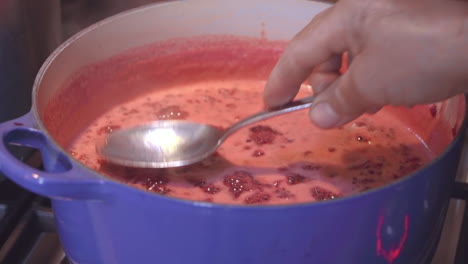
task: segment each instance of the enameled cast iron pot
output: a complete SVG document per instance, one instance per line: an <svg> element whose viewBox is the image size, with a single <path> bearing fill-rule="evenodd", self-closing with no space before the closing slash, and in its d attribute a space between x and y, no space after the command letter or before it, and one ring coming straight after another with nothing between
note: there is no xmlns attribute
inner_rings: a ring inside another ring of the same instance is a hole
<svg viewBox="0 0 468 264"><path fill-rule="evenodd" d="M324 3L298 0L284 1L250 0L224 1L195 0L174 2L143 7L108 19L85 30L66 42L54 52L39 72L34 86L32 111L27 115L0 125L0 169L11 179L26 189L51 198L59 235L67 256L74 263L160 263L169 264L204 263L229 264L312 263L329 264L427 263L439 238L462 147L462 133L458 133L451 144L442 150L436 160L411 175L384 187L346 198L316 203L284 206L232 206L175 199L139 190L114 181L84 167L59 146L44 123L44 108L65 80L80 67L105 59L129 48L172 38L212 34L226 34L258 37L263 22L270 39L288 40L316 14L329 6ZM463 95L438 104L440 117L457 131L463 129L465 102ZM42 153L45 171L36 170L15 159L7 149L7 144L16 144L38 148Z"/></svg>

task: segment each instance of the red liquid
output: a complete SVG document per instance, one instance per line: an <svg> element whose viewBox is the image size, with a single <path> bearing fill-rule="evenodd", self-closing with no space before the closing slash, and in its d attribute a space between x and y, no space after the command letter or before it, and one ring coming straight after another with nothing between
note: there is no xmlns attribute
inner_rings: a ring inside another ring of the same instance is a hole
<svg viewBox="0 0 468 264"><path fill-rule="evenodd" d="M364 116L354 122L339 129L323 131L311 124L306 111L301 111L271 119L243 129L227 140L215 155L198 164L174 169L131 169L104 163L95 152L95 146L113 130L138 125L160 119L185 119L222 127L226 127L245 117L262 110L262 94L265 82L254 80L203 81L158 90L115 107L93 122L83 134L78 137L70 149L75 156L86 165L104 174L136 187L169 196L193 200L235 204L285 204L329 200L357 193L385 185L416 170L433 158L433 154L416 135L387 110L372 116ZM311 95L307 87L302 87L298 97Z"/></svg>

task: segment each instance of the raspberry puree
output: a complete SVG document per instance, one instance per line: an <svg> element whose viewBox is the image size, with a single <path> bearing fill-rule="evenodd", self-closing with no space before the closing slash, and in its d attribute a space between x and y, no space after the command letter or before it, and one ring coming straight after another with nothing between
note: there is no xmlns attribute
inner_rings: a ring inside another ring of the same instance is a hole
<svg viewBox="0 0 468 264"><path fill-rule="evenodd" d="M226 127L241 119L263 109L262 92L268 75L284 49L284 42L230 36L216 37L203 36L186 39L177 39L132 49L98 63L85 66L74 74L48 104L42 115L45 125L54 139L85 165L126 184L163 195L191 200L233 204L285 204L329 200L358 193L385 185L414 171L427 163L445 148L452 136L450 132L435 129L440 109L434 105L415 107L409 116L404 108L385 108L375 115L365 115L340 129L322 130L310 123L306 110L278 117L246 127L228 139L215 155L195 165L171 169L135 169L104 163L96 153L95 148L111 131L161 119L183 119ZM310 96L311 90L304 84L297 97ZM426 140L430 149L421 139Z"/></svg>
<svg viewBox="0 0 468 264"><path fill-rule="evenodd" d="M136 187L172 197L220 203L251 204L282 204L328 200L361 192L387 184L419 168L433 157L432 153L417 136L388 111L382 111L372 116L365 116L339 129L324 131L311 124L305 110L278 117L244 128L227 140L215 155L198 164L174 169L131 169L104 163L96 154L95 147L111 131L161 119L185 119L225 127L263 108L261 92L266 82L257 80L214 80L197 82L152 92L115 107L100 117L77 139L70 149L73 155L86 165L118 180ZM303 85L298 97L311 95L309 87Z"/></svg>

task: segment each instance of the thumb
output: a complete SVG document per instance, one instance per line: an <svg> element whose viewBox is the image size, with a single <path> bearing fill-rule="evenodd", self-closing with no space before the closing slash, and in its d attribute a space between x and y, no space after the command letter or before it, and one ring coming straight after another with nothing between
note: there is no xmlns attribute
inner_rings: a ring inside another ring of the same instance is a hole
<svg viewBox="0 0 468 264"><path fill-rule="evenodd" d="M367 112L374 113L378 111L382 106L368 94L364 93L362 87L358 87L356 81L356 69L355 64L360 63L357 61L352 64L348 71L329 86L321 92L317 94L313 105L310 111L310 119L318 126L322 128L332 128L344 125L352 121ZM376 91L368 91L372 93Z"/></svg>

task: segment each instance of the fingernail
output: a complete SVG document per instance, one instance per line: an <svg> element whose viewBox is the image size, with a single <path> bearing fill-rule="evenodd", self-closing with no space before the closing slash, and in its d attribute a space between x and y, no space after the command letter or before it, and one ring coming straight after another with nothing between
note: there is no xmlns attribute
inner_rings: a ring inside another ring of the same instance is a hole
<svg viewBox="0 0 468 264"><path fill-rule="evenodd" d="M320 103L315 106L313 106L310 113L310 117L313 122L318 126L324 128L329 128L333 127L340 121L340 117L337 114L333 109L330 104L326 103Z"/></svg>

